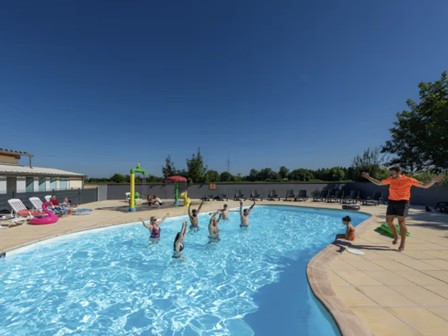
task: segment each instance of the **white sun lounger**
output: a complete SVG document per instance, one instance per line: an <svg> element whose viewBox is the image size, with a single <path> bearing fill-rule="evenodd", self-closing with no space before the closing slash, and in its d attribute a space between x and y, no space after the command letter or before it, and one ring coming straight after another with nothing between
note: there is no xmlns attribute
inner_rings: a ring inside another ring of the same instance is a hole
<svg viewBox="0 0 448 336"><path fill-rule="evenodd" d="M27 211L30 213L29 211L20 199L10 199L9 198L8 203L13 210L13 212L16 216L21 211Z"/></svg>
<svg viewBox="0 0 448 336"><path fill-rule="evenodd" d="M42 207L43 203L40 198L36 197L30 197L29 200L33 207L36 211L42 211Z"/></svg>
<svg viewBox="0 0 448 336"><path fill-rule="evenodd" d="M24 223L33 218L30 211L29 211L20 199L11 199L7 201L9 202L8 203L13 210L13 215L11 216L7 216L6 218L0 219L0 225L6 225L9 227L13 225L19 225ZM18 216L19 211L27 211L28 215L29 216Z"/></svg>
<svg viewBox="0 0 448 336"><path fill-rule="evenodd" d="M50 202L51 198L51 195L47 195L43 197L45 198L44 199L48 202Z"/></svg>

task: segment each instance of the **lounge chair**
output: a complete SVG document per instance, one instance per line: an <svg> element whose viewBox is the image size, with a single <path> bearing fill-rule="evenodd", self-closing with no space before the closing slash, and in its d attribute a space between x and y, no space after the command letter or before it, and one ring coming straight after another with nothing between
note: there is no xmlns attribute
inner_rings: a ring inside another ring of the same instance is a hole
<svg viewBox="0 0 448 336"><path fill-rule="evenodd" d="M244 195L240 189L236 194L235 192L234 199L236 201L242 200L244 201L247 199L244 196Z"/></svg>
<svg viewBox="0 0 448 336"><path fill-rule="evenodd" d="M287 190L286 193L284 201L293 201L296 197L293 190Z"/></svg>
<svg viewBox="0 0 448 336"><path fill-rule="evenodd" d="M444 202L438 202L434 208L437 211L445 213L448 213L448 201Z"/></svg>
<svg viewBox="0 0 448 336"><path fill-rule="evenodd" d="M44 196L45 201L50 202L51 198L51 195L48 195Z"/></svg>
<svg viewBox="0 0 448 336"><path fill-rule="evenodd" d="M275 190L270 190L272 191L269 191L267 200L272 201L280 201L280 197L278 195Z"/></svg>
<svg viewBox="0 0 448 336"><path fill-rule="evenodd" d="M313 200L315 202L326 201L327 197L327 196L329 192L328 190L323 190L319 192L314 193Z"/></svg>
<svg viewBox="0 0 448 336"><path fill-rule="evenodd" d="M40 198L36 197L30 197L29 200L33 206L36 211L42 211L42 207L43 203ZM47 209L53 212L58 215L62 216L68 213L68 209L64 209L61 207L56 207L52 206Z"/></svg>
<svg viewBox="0 0 448 336"><path fill-rule="evenodd" d="M262 198L260 194L258 193L256 189L251 192L249 200L250 199L252 201L258 200L262 200Z"/></svg>
<svg viewBox="0 0 448 336"><path fill-rule="evenodd" d="M359 200L359 196L360 192L359 191L351 190L349 194L342 197L341 199L342 203L347 204L351 203L356 204L357 204Z"/></svg>
<svg viewBox="0 0 448 336"><path fill-rule="evenodd" d="M341 191L338 189L331 189L328 194L326 198L326 201L330 203L335 202L339 202L341 198Z"/></svg>
<svg viewBox="0 0 448 336"><path fill-rule="evenodd" d="M218 195L213 197L213 200L220 201L225 201L227 200L228 202L228 198L226 194L220 194Z"/></svg>
<svg viewBox="0 0 448 336"><path fill-rule="evenodd" d="M10 199L9 198L8 203L12 209L14 215L19 216L25 217L29 215L31 215L31 211L26 207L20 199Z"/></svg>
<svg viewBox="0 0 448 336"><path fill-rule="evenodd" d="M307 191L305 190L299 190L299 191L297 195L294 200L295 201L307 201L308 199Z"/></svg>
<svg viewBox="0 0 448 336"><path fill-rule="evenodd" d="M381 203L385 204L385 202L383 198L383 192L375 192L374 195L363 200L362 203L364 205L379 205L381 201Z"/></svg>
<svg viewBox="0 0 448 336"><path fill-rule="evenodd" d="M4 215L0 216L0 226L4 227L5 226L9 228L13 226L15 226L20 225L26 223L29 219L33 218L31 216L29 217L17 217L13 215Z"/></svg>
<svg viewBox="0 0 448 336"><path fill-rule="evenodd" d="M203 195L205 196L201 197L201 200L205 202L208 201L212 200L215 196L211 194L207 195Z"/></svg>

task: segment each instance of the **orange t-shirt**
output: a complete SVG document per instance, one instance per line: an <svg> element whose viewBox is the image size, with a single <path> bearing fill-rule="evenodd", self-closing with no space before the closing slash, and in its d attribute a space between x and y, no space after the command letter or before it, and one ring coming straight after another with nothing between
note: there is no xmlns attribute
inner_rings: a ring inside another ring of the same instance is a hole
<svg viewBox="0 0 448 336"><path fill-rule="evenodd" d="M384 184L389 185L389 200L410 200L410 191L412 186L415 186L421 184L418 180L406 176L402 176L398 178L394 178L390 177L380 181Z"/></svg>

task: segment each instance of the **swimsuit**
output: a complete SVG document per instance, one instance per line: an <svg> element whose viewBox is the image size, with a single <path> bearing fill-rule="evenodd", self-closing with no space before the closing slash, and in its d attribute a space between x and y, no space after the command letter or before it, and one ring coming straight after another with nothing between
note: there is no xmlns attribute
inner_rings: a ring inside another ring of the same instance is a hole
<svg viewBox="0 0 448 336"><path fill-rule="evenodd" d="M160 238L160 232L161 230L159 226L158 229L153 228L153 230L151 232L150 238Z"/></svg>

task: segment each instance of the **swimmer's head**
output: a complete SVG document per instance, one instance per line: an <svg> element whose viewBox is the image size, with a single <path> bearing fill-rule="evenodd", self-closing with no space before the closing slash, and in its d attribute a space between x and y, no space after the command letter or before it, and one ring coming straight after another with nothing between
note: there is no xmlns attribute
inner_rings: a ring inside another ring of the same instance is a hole
<svg viewBox="0 0 448 336"><path fill-rule="evenodd" d="M347 225L351 222L351 218L350 216L346 216L342 218L342 220L343 224Z"/></svg>

